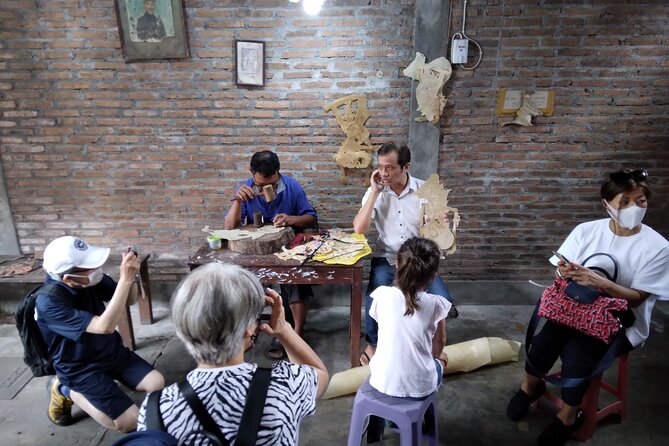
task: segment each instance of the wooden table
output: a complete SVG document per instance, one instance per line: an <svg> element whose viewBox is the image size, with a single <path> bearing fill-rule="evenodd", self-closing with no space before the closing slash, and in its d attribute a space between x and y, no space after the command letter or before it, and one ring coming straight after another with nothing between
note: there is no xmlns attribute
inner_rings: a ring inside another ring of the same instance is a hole
<svg viewBox="0 0 669 446"><path fill-rule="evenodd" d="M220 250L213 250L207 245L203 245L189 260L189 266L191 270L208 263L215 262L236 264L255 273L261 282L272 284L342 284L351 286L351 294L349 324L350 350L350 362L352 367L359 365L360 345L360 335L362 300L362 259L353 265L332 265L314 261L309 262L301 266L299 261L293 260L284 261L272 254L267 255L241 254L225 248Z"/></svg>

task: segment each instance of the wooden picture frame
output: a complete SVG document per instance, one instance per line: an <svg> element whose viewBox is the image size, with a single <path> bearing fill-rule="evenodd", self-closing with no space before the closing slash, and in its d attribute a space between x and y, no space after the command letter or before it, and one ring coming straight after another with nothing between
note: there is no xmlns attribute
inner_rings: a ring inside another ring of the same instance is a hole
<svg viewBox="0 0 669 446"><path fill-rule="evenodd" d="M265 86L265 42L244 40L235 40L235 58L236 62L235 69L235 83L238 85L251 86Z"/></svg>
<svg viewBox="0 0 669 446"><path fill-rule="evenodd" d="M182 0L114 0L123 55L126 61L161 59L185 58L189 56L187 34Z"/></svg>

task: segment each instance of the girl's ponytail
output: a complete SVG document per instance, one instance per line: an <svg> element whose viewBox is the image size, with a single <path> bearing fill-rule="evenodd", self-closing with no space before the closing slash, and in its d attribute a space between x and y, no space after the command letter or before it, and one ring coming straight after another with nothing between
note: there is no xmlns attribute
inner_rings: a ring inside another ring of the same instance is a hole
<svg viewBox="0 0 669 446"><path fill-rule="evenodd" d="M425 290L434 279L438 271L439 261L441 254L439 247L436 243L428 239L415 237L408 240L400 247L397 256L397 268L395 278L395 285L403 292L405 299L405 316L410 316L420 308L419 301L417 296L418 292Z"/></svg>

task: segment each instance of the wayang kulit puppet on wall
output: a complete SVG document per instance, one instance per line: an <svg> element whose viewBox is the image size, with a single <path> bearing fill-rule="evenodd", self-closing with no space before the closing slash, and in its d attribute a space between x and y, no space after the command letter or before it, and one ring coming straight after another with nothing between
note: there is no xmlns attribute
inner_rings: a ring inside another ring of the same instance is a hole
<svg viewBox="0 0 669 446"><path fill-rule="evenodd" d="M346 137L342 145L334 158L340 167L342 178L345 178L345 168L365 169L371 164L371 152L372 148L369 131L364 126L365 122L369 119L370 115L367 106L367 100L366 96L359 94L352 94L336 100L324 106L326 112L331 111L340 127L345 133Z"/></svg>
<svg viewBox="0 0 669 446"><path fill-rule="evenodd" d="M446 103L446 99L442 92L443 87L450 77L452 73L452 68L450 63L445 57L441 57L434 60L427 64L425 62L425 56L417 51L415 58L408 67L404 69L403 74L419 82L416 88L416 98L421 116L415 119L418 121L429 121L437 125Z"/></svg>

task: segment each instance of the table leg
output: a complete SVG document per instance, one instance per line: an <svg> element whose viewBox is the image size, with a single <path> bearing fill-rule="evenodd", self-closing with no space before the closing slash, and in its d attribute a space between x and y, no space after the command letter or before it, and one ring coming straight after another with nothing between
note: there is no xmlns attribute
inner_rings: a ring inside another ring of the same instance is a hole
<svg viewBox="0 0 669 446"><path fill-rule="evenodd" d="M130 307L126 305L125 311L122 312L121 317L118 324L118 330L122 338L124 345L131 350L135 350L136 346L135 341L131 316L130 313Z"/></svg>
<svg viewBox="0 0 669 446"><path fill-rule="evenodd" d="M141 325L151 325L154 321L152 311L152 306L150 285L148 265L148 257L140 264L140 278L145 294L145 298L138 296L138 302L140 317Z"/></svg>
<svg viewBox="0 0 669 446"><path fill-rule="evenodd" d="M351 297L349 325L350 345L350 357L351 367L355 367L360 365L359 359L360 351L360 333L361 321L362 299L362 268L354 268L353 272L351 288Z"/></svg>

